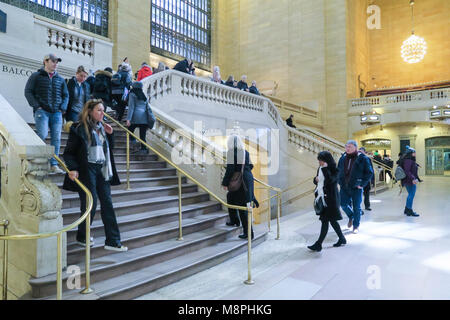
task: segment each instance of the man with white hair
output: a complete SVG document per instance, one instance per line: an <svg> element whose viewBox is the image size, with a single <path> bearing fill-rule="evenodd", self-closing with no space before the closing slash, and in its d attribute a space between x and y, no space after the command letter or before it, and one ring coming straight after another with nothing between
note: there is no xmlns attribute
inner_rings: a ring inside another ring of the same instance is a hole
<svg viewBox="0 0 450 320"><path fill-rule="evenodd" d="M340 187L340 193L341 207L347 215L349 219L348 226L350 229L353 225L353 232L358 234L360 224L362 196L364 187L369 183L373 174L373 170L370 163L370 159L366 156L358 151L357 141L353 140L348 140L345 146L346 151L341 157L338 164L339 172L338 180Z"/></svg>
<svg viewBox="0 0 450 320"><path fill-rule="evenodd" d="M247 76L245 75L243 75L241 79L242 80L238 82L237 86L239 90L243 90L244 91L249 92L249 88L247 82Z"/></svg>

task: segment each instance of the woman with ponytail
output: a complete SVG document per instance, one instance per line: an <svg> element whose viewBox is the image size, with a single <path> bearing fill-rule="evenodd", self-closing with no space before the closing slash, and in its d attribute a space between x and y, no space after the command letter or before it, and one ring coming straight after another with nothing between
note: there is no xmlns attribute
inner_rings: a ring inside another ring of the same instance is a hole
<svg viewBox="0 0 450 320"><path fill-rule="evenodd" d="M97 199L99 199L101 207L101 216L104 226L106 238L104 248L113 251L127 251L127 247L121 245L120 234L112 203L111 190L111 185L119 185L120 181L116 169L112 149L114 148L113 129L109 124L103 123L104 111L104 106L101 99L94 99L86 102L80 115L80 122L71 124L69 138L63 156L66 164L70 172L65 177L63 189L78 192L80 197L80 209L82 213L86 211L86 195L73 180L77 178L87 187L92 194L93 200L93 206L91 212L91 224L94 219L97 206ZM86 246L86 230L85 221L78 226L76 239L78 244Z"/></svg>

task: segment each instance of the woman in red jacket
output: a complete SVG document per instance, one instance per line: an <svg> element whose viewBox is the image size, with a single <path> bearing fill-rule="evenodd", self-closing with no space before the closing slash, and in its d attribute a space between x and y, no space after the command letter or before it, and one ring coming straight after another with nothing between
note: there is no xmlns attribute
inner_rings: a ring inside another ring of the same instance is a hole
<svg viewBox="0 0 450 320"><path fill-rule="evenodd" d="M140 81L145 78L152 75L153 74L152 69L146 62L143 62L139 71L138 70L138 74L137 81Z"/></svg>

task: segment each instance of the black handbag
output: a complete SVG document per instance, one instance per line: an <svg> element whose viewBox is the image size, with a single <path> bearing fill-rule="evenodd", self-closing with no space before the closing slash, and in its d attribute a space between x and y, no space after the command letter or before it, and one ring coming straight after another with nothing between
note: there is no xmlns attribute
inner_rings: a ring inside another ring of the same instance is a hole
<svg viewBox="0 0 450 320"><path fill-rule="evenodd" d="M316 215L321 215L322 211L324 210L324 206L323 201L321 196L318 200L319 201L314 200L314 209L316 213Z"/></svg>

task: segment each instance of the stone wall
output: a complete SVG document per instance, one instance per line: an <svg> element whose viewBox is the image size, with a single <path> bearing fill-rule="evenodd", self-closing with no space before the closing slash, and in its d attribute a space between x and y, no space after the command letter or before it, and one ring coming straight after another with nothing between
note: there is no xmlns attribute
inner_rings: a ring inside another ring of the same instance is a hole
<svg viewBox="0 0 450 320"><path fill-rule="evenodd" d="M425 39L428 49L424 60L415 64L409 64L403 61L400 52L402 44L411 34L411 11L408 1L377 0L373 2L381 8L381 30L370 30L370 89L393 86L397 86L443 80L450 80L448 61L450 61L450 0L416 0L414 7L415 34Z"/></svg>

